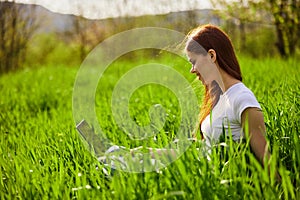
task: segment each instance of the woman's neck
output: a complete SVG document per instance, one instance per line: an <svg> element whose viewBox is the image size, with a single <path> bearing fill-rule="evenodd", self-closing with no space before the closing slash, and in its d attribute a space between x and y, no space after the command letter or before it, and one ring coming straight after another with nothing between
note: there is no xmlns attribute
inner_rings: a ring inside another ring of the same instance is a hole
<svg viewBox="0 0 300 200"><path fill-rule="evenodd" d="M241 82L241 81L233 77L227 73L223 70L219 68L222 81L222 85L221 87L223 91L223 93L227 91L231 86L237 83Z"/></svg>

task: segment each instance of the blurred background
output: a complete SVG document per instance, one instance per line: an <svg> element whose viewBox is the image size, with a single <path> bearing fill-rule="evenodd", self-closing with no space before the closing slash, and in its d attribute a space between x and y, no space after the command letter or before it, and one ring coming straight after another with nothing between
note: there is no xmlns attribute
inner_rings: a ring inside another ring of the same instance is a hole
<svg viewBox="0 0 300 200"><path fill-rule="evenodd" d="M15 1L0 0L0 74L28 67L36 67L50 65L79 66L86 56L97 44L116 33L133 28L151 26L169 28L186 34L192 29L200 25L208 23L218 25L229 34L234 44L237 53L257 58L262 57L281 57L285 58L299 56L300 14L300 1L296 0L196 0L185 1L181 0L164 0L128 0L74 1L38 1L23 0Z"/></svg>

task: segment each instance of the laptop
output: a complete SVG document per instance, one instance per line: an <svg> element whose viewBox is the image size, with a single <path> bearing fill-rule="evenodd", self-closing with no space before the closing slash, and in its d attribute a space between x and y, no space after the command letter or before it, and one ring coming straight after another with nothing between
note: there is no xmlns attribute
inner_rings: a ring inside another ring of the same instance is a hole
<svg viewBox="0 0 300 200"><path fill-rule="evenodd" d="M84 144L90 152L96 156L97 158L103 156L110 145L107 140L107 139L100 135L97 135L94 130L94 129L90 127L90 126L84 118L81 122L76 125L76 128L80 134L82 138Z"/></svg>
<svg viewBox="0 0 300 200"><path fill-rule="evenodd" d="M97 135L94 130L86 121L87 120L82 120L81 122L76 125L76 128L80 134L83 142L87 149L96 157L98 161L106 165L107 167L108 163L112 169L116 169L115 165L122 166L126 168L126 163L123 159L122 152L126 151L126 148L121 146L113 145L106 138L99 134ZM115 155L112 153L118 153L118 152L122 153L119 155ZM106 172L105 173L108 171L103 168Z"/></svg>

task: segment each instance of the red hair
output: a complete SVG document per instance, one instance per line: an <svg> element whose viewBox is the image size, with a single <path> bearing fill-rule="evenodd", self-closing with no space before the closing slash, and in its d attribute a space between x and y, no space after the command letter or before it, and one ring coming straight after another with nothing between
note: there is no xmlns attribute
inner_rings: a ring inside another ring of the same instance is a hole
<svg viewBox="0 0 300 200"><path fill-rule="evenodd" d="M219 66L222 69L228 74L233 77L241 81L242 81L242 77L240 67L234 51L234 49L231 41L227 34L217 27L213 25L208 24L208 25L201 26L191 31L188 37L185 50L191 52L198 54L206 55L209 49L213 49L217 54L216 59ZM204 120L210 113L215 104L218 102L220 94L223 93L221 89L214 80L211 85L205 85L205 93L202 104L200 110L200 126Z"/></svg>

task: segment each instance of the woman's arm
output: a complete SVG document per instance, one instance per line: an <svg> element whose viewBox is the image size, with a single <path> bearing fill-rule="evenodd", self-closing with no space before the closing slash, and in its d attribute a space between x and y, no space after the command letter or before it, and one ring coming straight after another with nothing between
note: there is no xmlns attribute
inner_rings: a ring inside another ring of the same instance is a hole
<svg viewBox="0 0 300 200"><path fill-rule="evenodd" d="M263 166L265 157L269 158L269 153L265 136L266 129L265 126L263 114L261 110L257 108L248 108L243 111L241 118L242 122L242 126L246 132L245 127L248 127L249 134L250 140L250 145L252 150L257 158L261 163Z"/></svg>
<svg viewBox="0 0 300 200"><path fill-rule="evenodd" d="M257 108L248 108L243 111L242 116L242 125L245 131L246 123L248 123L248 128L250 140L250 145L252 150L257 158L265 168L264 163L265 159L269 159L270 157L270 153L268 150L267 143L265 137L266 128L265 126L263 114L261 110ZM281 178L278 172L276 170L276 178L278 182L281 182Z"/></svg>

